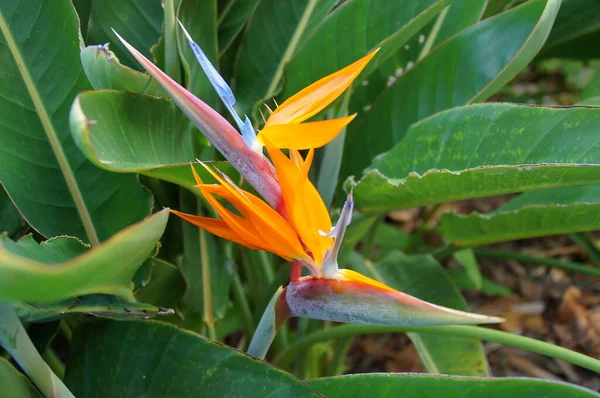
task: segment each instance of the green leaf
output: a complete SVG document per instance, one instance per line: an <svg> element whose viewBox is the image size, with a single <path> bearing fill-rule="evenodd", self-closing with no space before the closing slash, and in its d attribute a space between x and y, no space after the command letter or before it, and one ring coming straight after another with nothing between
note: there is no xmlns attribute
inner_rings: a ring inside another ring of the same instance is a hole
<svg viewBox="0 0 600 398"><path fill-rule="evenodd" d="M440 113L412 126L404 139L390 151L377 158L359 182L347 181L346 188L354 187L354 196L357 208L367 212L380 212L464 199L539 189L599 182L600 176L596 169L600 161L600 146L594 144L597 140L595 125L600 117L600 108L552 108L497 104L486 104L463 107Z"/></svg>
<svg viewBox="0 0 600 398"><path fill-rule="evenodd" d="M159 307L139 302L127 302L115 296L96 294L79 297L76 297L51 303L39 304L33 304L22 302L13 303L13 307L22 322L26 323L35 322L46 322L62 318L63 316L71 314L87 314L99 317L119 320L144 319L160 315L169 315L173 313L172 309Z"/></svg>
<svg viewBox="0 0 600 398"><path fill-rule="evenodd" d="M529 206L518 211L487 214L474 213L467 216L462 216L449 213L443 216L440 222L441 229L445 238L460 246L476 246L513 240L583 231L591 231L600 229L600 202L591 204L574 204L566 206L561 205Z"/></svg>
<svg viewBox="0 0 600 398"><path fill-rule="evenodd" d="M350 64L380 46L380 50L366 68L363 76L374 70L400 48L416 33L448 4L449 0L422 0L375 2L367 0L353 0L345 3L329 15L310 37L292 60L285 72L285 86L281 97L285 99L317 80Z"/></svg>
<svg viewBox="0 0 600 398"><path fill-rule="evenodd" d="M469 278L473 283L476 290L480 290L482 287L482 276L474 254L470 249L464 249L453 253L454 259L464 267Z"/></svg>
<svg viewBox="0 0 600 398"><path fill-rule="evenodd" d="M373 102L356 109L351 102L350 111L359 113L347 129L345 160L342 165L341 177L360 174L375 155L388 150L406 134L410 125L437 112L461 105L484 101L514 77L534 58L548 34L560 4L560 0L533 0L505 13L483 21L461 32L435 48L421 61L414 60L405 66L408 70L397 77L393 75L380 93L372 93Z"/></svg>
<svg viewBox="0 0 600 398"><path fill-rule="evenodd" d="M516 197L504 204L493 212L497 213L521 210L525 206L537 205L541 206L548 205L561 205L566 206L577 203L584 204L592 204L600 201L600 184L591 184L589 185L582 185L578 186L539 190L525 193Z"/></svg>
<svg viewBox="0 0 600 398"><path fill-rule="evenodd" d="M476 288L475 284L465 270L461 269L445 269L445 271L455 285L462 291L466 291L475 290ZM504 297L513 295L512 291L501 284L494 282L482 276L482 282L480 292L490 296L502 296Z"/></svg>
<svg viewBox="0 0 600 398"><path fill-rule="evenodd" d="M188 129L188 120L171 100L122 92L103 90L80 93L73 105L71 117L71 130L78 146L96 165L116 171L141 172L159 166L175 164L186 164L189 170L189 163L195 159L194 147L198 145L200 131Z"/></svg>
<svg viewBox="0 0 600 398"><path fill-rule="evenodd" d="M191 127L188 119L171 100L122 92L108 91L91 91L80 94L73 105L71 113L71 130L74 138L81 151L96 165L111 171L143 174L178 184L196 192L193 188L196 184L190 169L190 163L201 157L201 134L195 127ZM201 165L193 165L204 180L213 181L212 177ZM233 178L233 169L227 162L217 162L220 168Z"/></svg>
<svg viewBox="0 0 600 398"><path fill-rule="evenodd" d="M14 202L30 225L46 237L64 234L73 235L96 244L128 225L148 215L151 207L151 195L138 184L134 176L120 176L102 171L87 161L71 140L68 129L68 110L77 92L89 88L78 57L79 49L77 18L70 0L59 0L51 2L30 0L28 4L17 2L3 2L0 6L0 44L3 50L0 62L0 92L5 94L0 100L3 121L0 127L0 148L2 159L0 170L0 180ZM23 13L22 7L26 7L28 11Z"/></svg>
<svg viewBox="0 0 600 398"><path fill-rule="evenodd" d="M349 248L349 249L353 249L361 240L373 226L377 221L377 217L369 216L370 217L365 216L361 213L354 213L352 216L352 220L350 224L347 228L344 236L343 245Z"/></svg>
<svg viewBox="0 0 600 398"><path fill-rule="evenodd" d="M72 394L63 383L61 379L56 375L40 355L10 304L5 302L0 302L0 344L12 358L29 377L45 397L57 397L74 398Z"/></svg>
<svg viewBox="0 0 600 398"><path fill-rule="evenodd" d="M562 5L547 41L544 47L540 53L541 57L548 58L552 57L586 59L595 58L600 57L600 52L597 45L600 35L600 20L598 16L600 13L600 3L595 0L564 0Z"/></svg>
<svg viewBox="0 0 600 398"><path fill-rule="evenodd" d="M300 380L270 365L220 344L208 340L194 333L185 331L167 324L149 321L145 322L101 322L85 324L74 332L72 351L67 367L66 382L76 396L95 397L167 397L178 398L199 396L208 397L308 397L320 396Z"/></svg>
<svg viewBox="0 0 600 398"><path fill-rule="evenodd" d="M146 94L156 96L166 96L162 89L149 75L130 68L122 64L113 52L109 50L107 46L89 46L82 50L80 56L83 67L87 77L94 89L107 89L127 91L139 94Z"/></svg>
<svg viewBox="0 0 600 398"><path fill-rule="evenodd" d="M18 210L14 205L12 201L4 190L0 185L0 233L6 232L8 235L12 235L20 229L23 224L23 220Z"/></svg>
<svg viewBox="0 0 600 398"><path fill-rule="evenodd" d="M561 382L534 379L514 378L487 378L416 374L360 374L310 380L309 384L322 393L333 397L342 395L347 398L370 396L376 396L380 398L398 398L400 391L403 398L476 398L480 397L493 398L536 398L540 397L549 398L590 398L600 396L592 391L582 387Z"/></svg>
<svg viewBox="0 0 600 398"><path fill-rule="evenodd" d="M42 398L42 396L24 375L19 372L4 358L0 358L0 384L3 390L2 392L6 397L15 398Z"/></svg>
<svg viewBox="0 0 600 398"><path fill-rule="evenodd" d="M238 102L236 106L241 114L250 114L257 103L269 100L279 92L284 68L298 50L303 42L325 18L326 14L336 1L332 0L262 0L250 20L244 34L238 55L235 77L234 91Z"/></svg>
<svg viewBox="0 0 600 398"><path fill-rule="evenodd" d="M352 258L352 265L354 269L391 287L429 302L463 311L469 310L464 299L437 261L433 257L426 255L406 256L399 252L393 252L376 264L362 258L357 253ZM486 376L488 372L487 362L481 345L477 340L460 337L450 337L446 335L430 333L424 334L410 333L408 334L416 348L426 369L433 373L440 373L460 375Z"/></svg>
<svg viewBox="0 0 600 398"><path fill-rule="evenodd" d="M450 213L444 214L440 221L441 230L445 238L459 245L466 246L472 246L505 241L574 232L600 230L600 185L594 184L537 191L525 193L502 206L490 214L473 213L467 216L463 216Z"/></svg>
<svg viewBox="0 0 600 398"><path fill-rule="evenodd" d="M218 68L217 27L217 9L216 0L181 0L178 8L177 17L185 27L194 40L213 64ZM202 69L192 51L179 26L177 26L177 31L178 45L183 66L186 73L186 85L187 89L203 101L211 106L216 108L218 101L218 97L215 91Z"/></svg>
<svg viewBox="0 0 600 398"><path fill-rule="evenodd" d="M163 21L163 12L160 0L105 0L100 2L92 0L89 11L89 16L81 15L81 19L89 19L87 31L82 32L84 40L87 45L96 44L101 45L108 42L114 44L113 51L125 65L139 70L140 66L120 42L116 38L110 28L114 29L130 43L147 57L151 57L150 48L157 43L161 34L161 25Z"/></svg>
<svg viewBox="0 0 600 398"><path fill-rule="evenodd" d="M154 249L165 228L169 213L167 208L149 217L145 220L129 227L118 233L102 244L90 250L80 241L70 237L57 237L38 245L30 234L16 243L5 236L0 236L0 300L10 301L49 302L93 293L114 294L126 300L133 301L131 281L135 272Z"/></svg>
<svg viewBox="0 0 600 398"><path fill-rule="evenodd" d="M399 227L386 224L383 224L377 228L377 230L373 239L373 244L378 254L372 260L380 260L389 254L394 251L405 251L411 244L416 237L410 236Z"/></svg>
<svg viewBox="0 0 600 398"><path fill-rule="evenodd" d="M230 0L219 14L218 23L219 49L221 55L226 51L240 33L258 6L261 0Z"/></svg>
<svg viewBox="0 0 600 398"><path fill-rule="evenodd" d="M175 265L159 259L154 258L150 260L151 269L151 273L149 281L133 293L137 301L154 305L173 309L176 308L185 290L185 281L180 271ZM172 319L180 320L175 314ZM165 321L165 317L161 317L160 321Z"/></svg>

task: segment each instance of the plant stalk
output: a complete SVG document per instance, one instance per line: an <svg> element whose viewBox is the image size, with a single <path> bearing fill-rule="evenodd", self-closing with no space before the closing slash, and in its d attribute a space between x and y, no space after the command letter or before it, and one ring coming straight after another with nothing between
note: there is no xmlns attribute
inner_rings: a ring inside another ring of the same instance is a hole
<svg viewBox="0 0 600 398"><path fill-rule="evenodd" d="M234 274L233 283L233 290L234 298L241 311L241 315L243 324L249 338L251 338L253 334L254 330L254 324L251 310L239 276L236 270Z"/></svg>
<svg viewBox="0 0 600 398"><path fill-rule="evenodd" d="M206 232L200 229L199 233L200 239L201 261L203 289L204 315L204 319L209 330L209 334L215 334L214 327L214 320L212 300L212 292L211 281L209 253L206 241ZM208 336L212 339L216 336Z"/></svg>
<svg viewBox="0 0 600 398"><path fill-rule="evenodd" d="M165 72L177 82L181 82L181 78L178 49L177 45L177 26L175 14L175 7L174 0L164 0L163 4L165 15L164 31L165 49Z"/></svg>
<svg viewBox="0 0 600 398"><path fill-rule="evenodd" d="M65 365L55 352L54 350L48 347L42 356L44 360L56 375L62 380L64 380L65 370Z"/></svg>
<svg viewBox="0 0 600 398"><path fill-rule="evenodd" d="M454 336L471 338L493 342L541 354L571 363L600 374L600 360L552 344L522 336L487 328L472 326L422 326L418 327L400 326L379 326L351 324L341 325L323 331L319 331L296 341L285 349L281 351L275 362L279 367L285 367L299 354L308 350L313 344L323 341L345 338L370 333L401 333L406 332L433 333Z"/></svg>

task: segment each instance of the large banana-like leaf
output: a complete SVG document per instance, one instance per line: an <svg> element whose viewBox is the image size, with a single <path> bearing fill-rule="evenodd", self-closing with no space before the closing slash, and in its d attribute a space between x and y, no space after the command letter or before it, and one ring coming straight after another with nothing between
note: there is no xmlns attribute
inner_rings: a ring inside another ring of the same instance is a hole
<svg viewBox="0 0 600 398"><path fill-rule="evenodd" d="M75 236L94 244L106 239L124 227L143 218L150 213L151 195L138 184L134 175L118 175L101 170L86 159L71 139L68 122L70 105L79 91L90 88L78 57L80 50L77 18L71 2L67 0L45 1L0 1L0 115L2 119L0 126L0 151L2 158L0 177L2 184L27 221L38 231L47 237L66 234Z"/></svg>
<svg viewBox="0 0 600 398"><path fill-rule="evenodd" d="M56 237L39 245L30 234L16 243L5 236L0 236L0 301L9 301L50 302L93 293L113 294L130 301L134 301L132 293L133 286L132 279L137 269L151 254L165 229L169 213L166 209L149 217L145 220L123 230L98 246L90 249L76 239L69 237Z"/></svg>
<svg viewBox="0 0 600 398"><path fill-rule="evenodd" d="M67 369L66 382L76 396L92 398L130 396L151 398L168 396L173 398L194 397L316 397L321 396L302 381L283 371L240 352L209 340L199 335L162 323L148 321L144 322L106 322L83 325L74 334L73 348Z"/></svg>
<svg viewBox="0 0 600 398"><path fill-rule="evenodd" d="M413 59L401 67L405 70L398 78L393 73L379 91L370 91L370 102L362 100L358 109L351 102L349 111L359 113L347 130L344 160L342 166L341 177L352 175L358 176L376 155L388 150L405 135L410 125L437 112L457 106L484 101L517 75L537 54L549 33L560 5L560 0L533 0L502 14L485 20L459 33L435 47L422 59Z"/></svg>
<svg viewBox="0 0 600 398"><path fill-rule="evenodd" d="M600 148L595 125L600 118L600 108L555 108L501 104L486 104L461 107L437 114L412 126L404 139L390 151L377 158L359 182L348 181L348 187L354 187L354 197L358 208L370 212L383 212L395 209L413 207L464 199L540 189L600 182Z"/></svg>

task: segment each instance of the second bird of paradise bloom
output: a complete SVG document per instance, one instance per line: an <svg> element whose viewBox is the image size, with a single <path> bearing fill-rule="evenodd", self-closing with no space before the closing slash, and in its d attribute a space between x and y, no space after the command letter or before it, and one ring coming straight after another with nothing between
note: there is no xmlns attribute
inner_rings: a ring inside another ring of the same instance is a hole
<svg viewBox="0 0 600 398"><path fill-rule="evenodd" d="M375 51L340 70L319 80L292 96L271 112L262 130L256 133L248 117L240 118L234 109L235 99L230 88L182 26L183 31L198 60L238 127L239 132L220 115L170 78L118 35L126 47L218 149L265 200L242 189L219 170L201 162L218 184L206 184L192 167L198 189L221 218L217 219L173 211L177 216L209 232L252 249L269 251L292 263L290 283L278 296L275 316L272 320L274 329L292 315L343 322L389 325L427 325L495 323L503 319L463 312L435 305L405 294L356 272L338 267L337 256L347 227L350 223L353 209L352 195L349 196L334 227L328 209L308 176L314 157L314 149L325 145L338 135L354 116L311 122L306 121L327 107L347 89L375 55ZM226 208L219 199L229 202L238 212L233 212ZM301 266L306 267L312 275L301 278ZM309 150L303 157L299 150ZM263 153L265 147L270 160ZM254 353L262 357L265 352ZM288 149L287 156L281 149Z"/></svg>

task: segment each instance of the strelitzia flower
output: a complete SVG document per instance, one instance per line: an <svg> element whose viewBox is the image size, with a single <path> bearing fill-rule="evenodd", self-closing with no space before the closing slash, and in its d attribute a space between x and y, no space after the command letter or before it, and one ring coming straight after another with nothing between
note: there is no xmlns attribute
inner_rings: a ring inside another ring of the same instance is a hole
<svg viewBox="0 0 600 398"><path fill-rule="evenodd" d="M206 184L192 168L198 189L221 218L216 219L172 211L179 217L216 235L253 249L269 251L291 262L290 283L277 293L272 304L273 312L265 314L258 328L273 332L288 317L298 316L344 322L390 325L429 325L495 323L503 319L458 311L434 305L405 294L354 271L339 268L337 257L347 227L350 223L353 209L352 194L348 196L335 227L321 197L308 177L314 156L314 149L328 143L352 120L353 116L325 121L305 122L330 104L348 88L375 54L375 51L350 65L314 83L285 101L271 113L262 130L257 135L247 116L241 117L234 110L235 98L230 88L182 26L183 31L200 64L237 125L239 132L213 110L167 76L120 37L126 46L144 67L266 201L240 188L222 172L201 163L216 180L217 184ZM230 211L218 199L230 202L237 212ZM306 267L312 275L301 277L300 266ZM251 353L264 356L264 350L253 351L251 344ZM300 154L301 149L309 149L305 157ZM263 146L267 150L270 160L263 155ZM288 155L281 151L288 148Z"/></svg>

